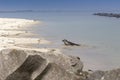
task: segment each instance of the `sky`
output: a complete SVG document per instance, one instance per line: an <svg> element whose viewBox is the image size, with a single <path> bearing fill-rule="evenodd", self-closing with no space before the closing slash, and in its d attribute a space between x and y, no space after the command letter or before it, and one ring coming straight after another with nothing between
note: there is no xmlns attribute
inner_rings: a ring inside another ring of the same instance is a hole
<svg viewBox="0 0 120 80"><path fill-rule="evenodd" d="M15 10L79 10L77 11L82 10L87 10L85 11L90 10L120 10L120 0L0 0L0 11Z"/></svg>

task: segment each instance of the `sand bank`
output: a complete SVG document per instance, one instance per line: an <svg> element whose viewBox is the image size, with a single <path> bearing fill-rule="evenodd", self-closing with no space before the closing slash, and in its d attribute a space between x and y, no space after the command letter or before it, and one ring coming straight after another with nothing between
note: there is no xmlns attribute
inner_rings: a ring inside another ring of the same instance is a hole
<svg viewBox="0 0 120 80"><path fill-rule="evenodd" d="M12 30L16 29L25 28L32 25L37 24L42 22L32 20L22 19L8 18L0 18L0 29L3 30L10 30L8 29Z"/></svg>
<svg viewBox="0 0 120 80"><path fill-rule="evenodd" d="M28 31L27 28L29 28L29 27L37 24L41 24L41 22L39 21L31 20L23 19L7 18L0 18L0 50L5 49L11 48L18 49L31 49L35 50L33 49L38 50L44 52L46 52L50 50L50 49L43 48L43 49L36 48L31 45L36 44L36 45L45 44L50 44L50 41L48 41L43 38L36 38L29 37L27 36L32 36L36 35Z"/></svg>

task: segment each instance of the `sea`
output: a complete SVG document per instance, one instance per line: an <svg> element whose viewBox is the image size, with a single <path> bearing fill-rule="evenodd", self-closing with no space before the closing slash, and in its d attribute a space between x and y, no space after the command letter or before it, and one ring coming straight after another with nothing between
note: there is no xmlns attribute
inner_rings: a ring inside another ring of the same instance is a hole
<svg viewBox="0 0 120 80"><path fill-rule="evenodd" d="M107 17L97 16L93 15L94 12L84 12L78 11L58 12L50 11L52 12L46 11L48 12L1 12L0 15L1 18L21 18L25 19L38 20L43 24L35 25L28 30L34 33L39 35L35 36L32 37L42 37L46 39L51 41L52 43L48 45L37 45L37 47L42 48L42 47L49 48L57 48L61 50L63 54L71 55L75 56L79 56L81 60L84 64L84 69L87 70L89 69L94 70L108 70L116 68L120 68L120 19L118 18ZM82 46L77 47L77 46L68 47L70 46L64 46L64 44L61 40L66 39L72 42L80 44Z"/></svg>

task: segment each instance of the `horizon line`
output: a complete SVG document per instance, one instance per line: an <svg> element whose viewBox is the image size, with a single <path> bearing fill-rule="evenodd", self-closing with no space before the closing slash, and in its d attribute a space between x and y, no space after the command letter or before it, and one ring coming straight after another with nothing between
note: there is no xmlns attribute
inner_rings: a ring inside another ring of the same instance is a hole
<svg viewBox="0 0 120 80"><path fill-rule="evenodd" d="M27 10L0 10L0 13L14 13L27 12L89 12L100 11L102 11L100 12L105 11L105 10L29 10L25 9ZM106 12L107 12L116 11L120 11L118 10L109 10L107 11L107 9Z"/></svg>

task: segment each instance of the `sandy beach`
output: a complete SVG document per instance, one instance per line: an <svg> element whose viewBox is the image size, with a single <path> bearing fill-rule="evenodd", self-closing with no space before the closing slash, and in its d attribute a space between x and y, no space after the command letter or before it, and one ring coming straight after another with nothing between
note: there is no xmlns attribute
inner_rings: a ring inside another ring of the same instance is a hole
<svg viewBox="0 0 120 80"><path fill-rule="evenodd" d="M49 49L44 48L40 49L32 46L33 44L35 45L46 44L50 44L51 42L47 40L46 40L43 38L33 38L28 36L32 36L37 35L30 32L28 32L30 31L26 29L29 28L29 27L37 24L42 24L40 23L42 22L38 21L23 19L7 18L0 18L0 45L1 43L0 48L0 50L5 49L21 49L30 50L28 49L37 50L42 52L46 52L51 50Z"/></svg>
<svg viewBox="0 0 120 80"><path fill-rule="evenodd" d="M61 53L60 49L49 48L41 47L41 48L33 46L34 45L46 45L52 44L51 42L41 37L35 37L33 36L38 34L31 33L28 28L32 27L33 26L34 28L34 25L39 24L40 26L41 22L39 21L29 20L25 19L21 19L5 18L0 18L0 55L0 69L1 73L0 76L0 80L7 80L8 76L12 73L21 65L31 56L29 62L24 65L28 65L28 67L25 67L27 68L32 66L36 66L37 63L38 67L33 67L34 69L36 68L36 70L35 71L31 69L31 70L28 71L27 69L24 69L29 72L30 72L30 79L27 80L35 80L40 73L47 69L47 66L52 65L50 68L50 70L54 69L54 70L50 72L58 72L60 69L60 73L63 74L64 71L66 75L67 74L72 75L74 79L75 75L74 73L77 72L77 69L82 70L83 64L80 60L75 57L65 55ZM76 64L74 65L76 66L75 68L70 65ZM25 72L25 73L24 76L27 77L26 74L28 72ZM55 74L51 73L49 73L53 75ZM41 58L41 54L43 55ZM31 71L33 71L32 73L31 75ZM16 78L19 79L20 77ZM27 64L29 64L30 61L30 65ZM34 62L36 64L33 64ZM24 72L20 71L23 73L24 73ZM10 50L10 55L9 53ZM20 79L23 80L25 79ZM5 50L5 54L4 52ZM31 63L32 61L33 63ZM62 70L63 72L61 72ZM21 73L20 75L22 75ZM12 78L11 80L13 80ZM45 61L42 61L43 60ZM44 66L41 66L42 65ZM65 78L66 80L66 77Z"/></svg>

